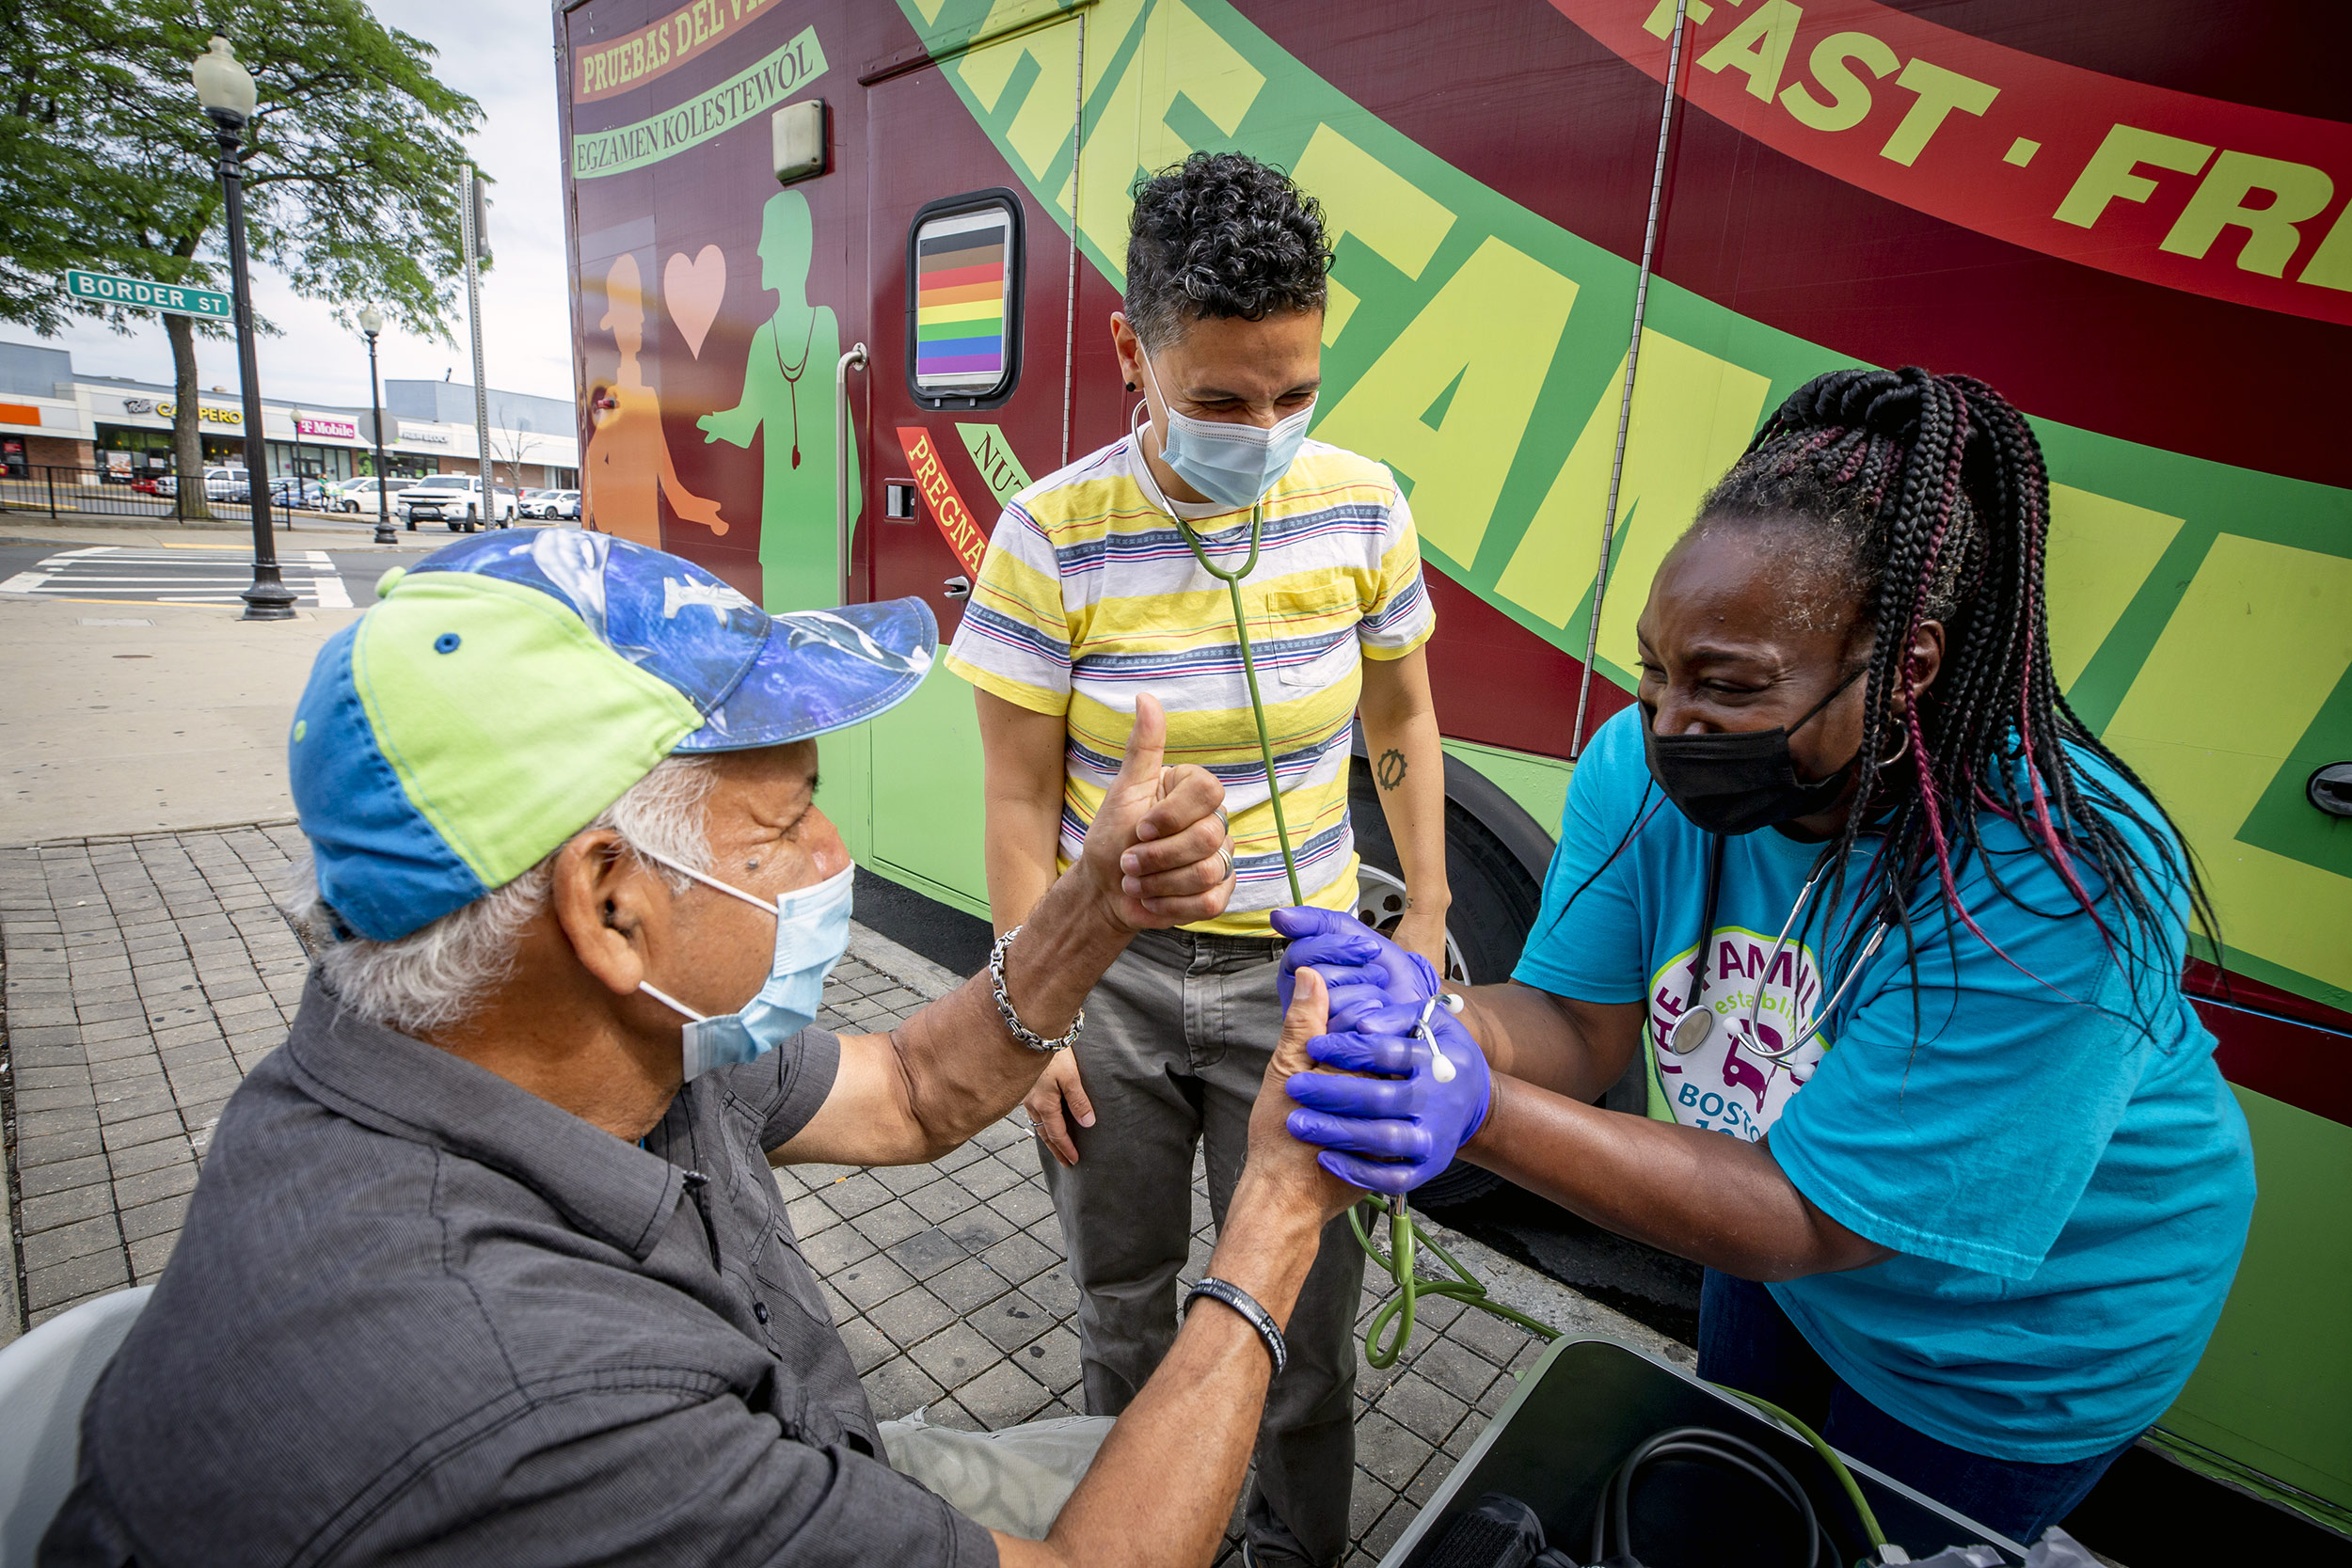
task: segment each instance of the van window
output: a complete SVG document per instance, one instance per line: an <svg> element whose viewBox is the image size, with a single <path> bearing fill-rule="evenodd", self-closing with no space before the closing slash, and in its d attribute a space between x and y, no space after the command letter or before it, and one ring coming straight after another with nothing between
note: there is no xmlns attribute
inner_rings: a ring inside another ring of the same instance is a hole
<svg viewBox="0 0 2352 1568"><path fill-rule="evenodd" d="M1023 245L1021 203L1009 190L991 190L949 198L925 205L911 223L907 257L907 374L911 392L921 404L933 409L992 407L1007 400L1018 383L1020 364Z"/></svg>

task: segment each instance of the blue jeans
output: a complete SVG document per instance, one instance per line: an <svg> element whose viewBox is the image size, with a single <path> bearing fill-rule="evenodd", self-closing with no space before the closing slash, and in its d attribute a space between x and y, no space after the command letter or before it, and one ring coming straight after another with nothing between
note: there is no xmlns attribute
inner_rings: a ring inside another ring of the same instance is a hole
<svg viewBox="0 0 2352 1568"><path fill-rule="evenodd" d="M1879 1410L1837 1377L1761 1285L1708 1269L1704 1278L1699 1332L1699 1376L1772 1401L1813 1426L1831 1446L2011 1539L2028 1544L2075 1507L2133 1440L2089 1458L2056 1465L2003 1460L1974 1453L1926 1435Z"/></svg>

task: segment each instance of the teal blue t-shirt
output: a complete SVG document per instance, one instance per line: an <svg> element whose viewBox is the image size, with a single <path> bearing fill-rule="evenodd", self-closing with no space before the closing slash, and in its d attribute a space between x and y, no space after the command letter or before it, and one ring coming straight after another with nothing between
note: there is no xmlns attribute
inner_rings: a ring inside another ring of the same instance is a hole
<svg viewBox="0 0 2352 1568"><path fill-rule="evenodd" d="M1604 724L1576 768L1540 915L1514 977L1556 995L1600 1003L1647 1002L1652 1114L1766 1145L1797 1190L1842 1225L1900 1255L1877 1265L1769 1287L1800 1330L1841 1379L1890 1416L1953 1446L2000 1459L2058 1464L2111 1449L2153 1423L2184 1386L2217 1321L2246 1242L2255 1188L2245 1117L2212 1058L2214 1043L2179 987L2185 944L2185 892L2170 875L2151 894L2161 926L2137 928L2085 866L2108 939L2012 824L1983 816L1985 857L1956 868L1961 901L1983 936L1950 919L1935 886L1915 897L1913 950L1899 931L1865 962L1815 1037L1781 1064L1754 1053L1795 1039L1853 970L1856 895L1807 915L1774 956L1772 950L1820 850L1770 829L1727 840L1716 919L1695 975L1709 840L1661 795L1646 771L1637 706ZM1695 1004L1716 1014L1704 1044L1685 1056L1659 1048L1697 980ZM2073 759L2164 832L2153 807L2094 756ZM2150 865L2164 865L2149 830L2110 812ZM1859 882L1879 841L1865 834L1853 851L1849 882Z"/></svg>

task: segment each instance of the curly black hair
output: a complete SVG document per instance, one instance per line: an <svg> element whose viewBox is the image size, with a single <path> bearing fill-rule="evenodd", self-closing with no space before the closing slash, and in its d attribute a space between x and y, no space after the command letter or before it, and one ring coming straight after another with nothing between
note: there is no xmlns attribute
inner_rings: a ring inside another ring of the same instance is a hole
<svg viewBox="0 0 2352 1568"><path fill-rule="evenodd" d="M1178 338L1191 320L1214 317L1261 321L1279 311L1321 310L1327 302L1327 276L1332 258L1319 204L1282 171L1238 152L1195 151L1183 162L1140 178L1133 187L1124 301L1126 318L1146 347L1154 350Z"/></svg>

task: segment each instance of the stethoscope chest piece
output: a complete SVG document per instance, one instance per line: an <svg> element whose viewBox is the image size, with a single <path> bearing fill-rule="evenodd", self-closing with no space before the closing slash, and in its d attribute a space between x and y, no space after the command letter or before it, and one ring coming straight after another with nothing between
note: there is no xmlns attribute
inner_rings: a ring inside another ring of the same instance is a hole
<svg viewBox="0 0 2352 1568"><path fill-rule="evenodd" d="M1695 1007L1683 1014L1667 1033L1666 1041L1669 1049L1677 1055L1688 1055L1701 1047L1711 1033L1713 1015L1709 1010Z"/></svg>

